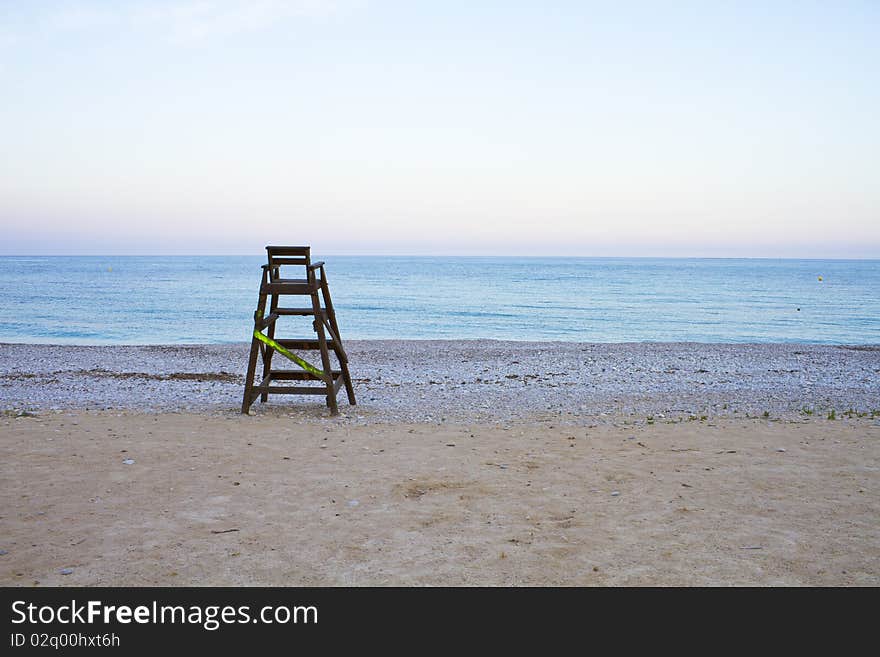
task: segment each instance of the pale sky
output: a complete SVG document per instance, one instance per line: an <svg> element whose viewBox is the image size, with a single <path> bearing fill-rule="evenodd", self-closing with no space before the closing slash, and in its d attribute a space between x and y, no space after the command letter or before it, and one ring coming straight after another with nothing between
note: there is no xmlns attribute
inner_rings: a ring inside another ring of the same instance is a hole
<svg viewBox="0 0 880 657"><path fill-rule="evenodd" d="M0 1L0 254L257 254L266 243L304 243L323 254L476 254L827 257L880 257L880 1L860 2L660 2L537 2L342 0Z"/></svg>

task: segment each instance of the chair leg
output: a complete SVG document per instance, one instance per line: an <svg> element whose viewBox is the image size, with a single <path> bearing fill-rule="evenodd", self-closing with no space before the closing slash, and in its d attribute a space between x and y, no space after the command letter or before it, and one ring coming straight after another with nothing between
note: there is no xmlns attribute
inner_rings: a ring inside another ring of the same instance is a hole
<svg viewBox="0 0 880 657"><path fill-rule="evenodd" d="M343 347L340 333L328 287L326 280L326 276L322 276L322 292L327 312L327 317L335 335L338 348L337 354L340 364L347 395L350 405L356 405L355 395L348 365L348 359Z"/></svg>
<svg viewBox="0 0 880 657"><path fill-rule="evenodd" d="M350 405L356 405L355 395L347 361L340 364L341 367L343 379L348 399Z"/></svg>
<svg viewBox="0 0 880 657"><path fill-rule="evenodd" d="M263 378L265 379L271 371L271 361L275 350L270 347L266 346L263 357ZM278 295L272 295L270 305L270 313L275 311L278 306ZM269 326L267 333L269 338L274 339L275 335L275 325L274 323ZM268 392L263 392L260 399L262 404L268 402Z"/></svg>
<svg viewBox="0 0 880 657"><path fill-rule="evenodd" d="M259 343L256 338L252 338L252 342L249 359L246 377L244 395L241 410L241 414L247 414L254 400L253 389L254 379L259 352Z"/></svg>
<svg viewBox="0 0 880 657"><path fill-rule="evenodd" d="M326 401L332 415L338 415L338 406L337 404L332 373L332 366L326 341L326 336L321 315L320 301L316 290L311 296L314 313L314 322L313 327L317 334L322 362L322 368L324 372L324 378L327 389Z"/></svg>
<svg viewBox="0 0 880 657"><path fill-rule="evenodd" d="M251 406L255 400L253 393L257 361L260 356L262 343L258 341L255 337L252 337L252 341L246 377L244 396L242 406L242 413L247 414ZM266 294L264 290L267 280L266 273L264 270L258 301L257 308L254 314L254 322L255 330L258 326L258 321L262 320L264 314L266 301Z"/></svg>

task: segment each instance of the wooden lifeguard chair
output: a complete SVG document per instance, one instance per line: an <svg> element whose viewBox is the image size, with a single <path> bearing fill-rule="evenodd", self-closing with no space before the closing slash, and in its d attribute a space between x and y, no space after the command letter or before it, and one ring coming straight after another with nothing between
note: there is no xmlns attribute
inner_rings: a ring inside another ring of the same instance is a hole
<svg viewBox="0 0 880 657"><path fill-rule="evenodd" d="M258 397L265 403L270 394L324 395L332 415L338 414L337 393L345 385L349 403L354 406L356 402L348 366L348 358L342 343L326 277L324 262L311 263L309 246L266 246L268 262L262 266L262 276L257 308L254 314L254 326L241 413L246 414ZM312 327L317 337L309 339L276 338L276 326L280 318L286 316L312 317ZM293 352L293 350L319 350L321 358L321 368L314 366ZM300 369L273 369L271 364L276 350ZM310 297L309 305L302 307L281 305L282 297ZM282 277L282 267L302 267L303 278ZM276 382L302 382L319 381L322 385L272 385ZM258 359L262 361L262 381L255 386L255 378ZM338 369L332 369L331 350L338 361ZM265 314L268 299L269 315Z"/></svg>

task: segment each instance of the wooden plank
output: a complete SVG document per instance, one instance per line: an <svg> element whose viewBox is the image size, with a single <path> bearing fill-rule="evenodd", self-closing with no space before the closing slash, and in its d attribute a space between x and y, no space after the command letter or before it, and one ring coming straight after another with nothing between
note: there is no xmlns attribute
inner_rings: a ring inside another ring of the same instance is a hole
<svg viewBox="0 0 880 657"><path fill-rule="evenodd" d="M267 245L265 248L268 254L272 256L277 255L283 256L296 255L304 256L310 254L310 246L300 246L278 245Z"/></svg>
<svg viewBox="0 0 880 657"><path fill-rule="evenodd" d="M309 260L304 257L276 257L272 256L272 266L290 265L309 266Z"/></svg>
<svg viewBox="0 0 880 657"><path fill-rule="evenodd" d="M310 395L327 395L327 390L325 385L318 387L294 386L270 386L266 389L268 394L287 394Z"/></svg>
<svg viewBox="0 0 880 657"><path fill-rule="evenodd" d="M323 321L317 318L314 322L314 327L317 333L319 346L322 362L322 370L326 373L326 400L332 415L338 415L338 407L334 389L332 375L328 374L332 369ZM315 311L317 317L320 313L321 307L317 286L311 294L312 305ZM310 280L314 283L314 276L310 272Z"/></svg>
<svg viewBox="0 0 880 657"><path fill-rule="evenodd" d="M303 307L279 307L274 310L278 315L293 316L309 316L314 315L314 309L310 307L307 308ZM326 311L322 309L321 313L326 313Z"/></svg>
<svg viewBox="0 0 880 657"><path fill-rule="evenodd" d="M241 412L246 415L254 400L253 395L253 384L256 373L257 360L261 355L262 352L261 343L253 338L250 351ZM258 301L257 308L254 314L255 322L265 314L266 296L261 289L267 280L267 273L264 269L262 273L262 281L260 294L258 296Z"/></svg>
<svg viewBox="0 0 880 657"><path fill-rule="evenodd" d="M326 328L331 338L328 342L328 344L332 343L335 347L332 347L337 355L341 362L347 362L348 358L347 355L341 345L341 341L339 340L325 314L323 320Z"/></svg>
<svg viewBox="0 0 880 657"><path fill-rule="evenodd" d="M336 347L334 350L339 361L350 405L356 405L356 398L348 366L348 359L347 354L342 346L342 341L329 289L329 285L324 270L322 269L322 277L320 285L322 295L326 309L326 317L332 329L331 335Z"/></svg>
<svg viewBox="0 0 880 657"><path fill-rule="evenodd" d="M320 349L319 341L314 339L279 339L275 342L289 349L308 350L316 350ZM334 348L332 341L327 341L327 347Z"/></svg>
<svg viewBox="0 0 880 657"><path fill-rule="evenodd" d="M263 370L264 378L270 371L272 358L275 350L270 345L266 344L264 349ZM277 295L273 295L270 300L270 316L274 316L277 320L278 315L274 312L278 305L278 299ZM276 326L274 319L268 326L267 336L271 339L274 339ZM261 402L264 403L268 401L268 394L264 392L261 396Z"/></svg>
<svg viewBox="0 0 880 657"><path fill-rule="evenodd" d="M305 282L270 282L263 286L265 293L276 295L310 295L315 286Z"/></svg>
<svg viewBox="0 0 880 657"><path fill-rule="evenodd" d="M279 318L279 313L276 312L271 314L256 322L255 321L255 326L258 330L262 330L271 324L272 324Z"/></svg>
<svg viewBox="0 0 880 657"><path fill-rule="evenodd" d="M324 381L319 377L306 371L286 370L278 370L276 369L271 371L272 380L297 380L320 381ZM336 370L332 373L334 377L341 374L341 371Z"/></svg>
<svg viewBox="0 0 880 657"><path fill-rule="evenodd" d="M258 355L259 356L258 341L253 338L250 352L247 372L246 376L245 387L241 412L243 414L247 414L250 407L255 399L253 382L255 374Z"/></svg>

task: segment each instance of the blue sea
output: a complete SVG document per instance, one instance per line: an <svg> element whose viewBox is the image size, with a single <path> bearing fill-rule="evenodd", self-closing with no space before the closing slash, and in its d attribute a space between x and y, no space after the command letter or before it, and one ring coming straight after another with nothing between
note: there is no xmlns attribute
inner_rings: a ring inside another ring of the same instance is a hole
<svg viewBox="0 0 880 657"><path fill-rule="evenodd" d="M880 344L880 260L821 260L594 258L314 256L324 260L343 339L480 339L621 342L637 341L780 342ZM250 338L263 256L171 257L130 256L30 257L0 257L0 341L67 344L148 344L241 342Z"/></svg>

